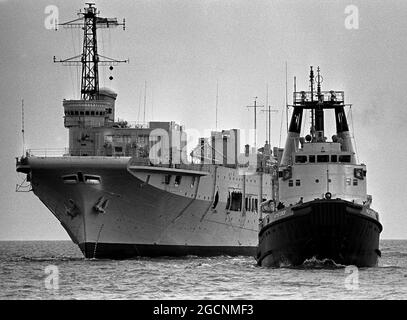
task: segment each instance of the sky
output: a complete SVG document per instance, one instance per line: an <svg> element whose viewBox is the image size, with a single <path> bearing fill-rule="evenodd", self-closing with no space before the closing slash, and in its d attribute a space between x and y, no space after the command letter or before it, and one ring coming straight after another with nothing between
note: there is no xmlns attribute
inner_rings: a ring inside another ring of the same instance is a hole
<svg viewBox="0 0 407 320"><path fill-rule="evenodd" d="M308 90L309 66L320 66L323 79L322 90L344 90L346 102L352 104L349 121L355 137L358 160L367 165L368 191L373 197L372 208L379 212L383 226L382 239L407 239L407 216L404 203L407 199L407 151L404 140L407 136L407 111L406 107L407 65L407 1L303 0L290 1L252 0L152 0L95 1L102 17L126 18L126 31L120 28L99 31L99 53L116 59L129 59L129 63L120 65L111 70L100 68L100 84L117 91L116 116L131 121L143 120L142 101L146 82L146 120L177 121L187 128L202 131L216 128L216 89L218 84L218 129L239 128L243 131L253 128L253 110L246 109L257 95L259 105L271 104L278 111L272 114L272 146L284 145L286 64L290 104L293 88L293 76L297 77L297 90ZM68 132L63 125L62 99L78 98L80 70L53 63L53 57L66 58L80 54L81 34L79 29L70 30L61 28L57 31L46 29L47 6L56 6L60 22L72 20L84 5L83 1L0 0L0 104L2 115L0 119L1 144L0 163L0 240L25 240L70 239L59 223L33 193L15 193L15 186L22 179L15 171L15 157L22 155L21 114L21 100L24 99L26 149L65 148L68 144ZM258 112L258 141L265 141L265 113ZM358 26L349 30L349 4L358 10ZM327 133L328 138L335 132L333 127ZM335 123L327 118L326 127Z"/></svg>

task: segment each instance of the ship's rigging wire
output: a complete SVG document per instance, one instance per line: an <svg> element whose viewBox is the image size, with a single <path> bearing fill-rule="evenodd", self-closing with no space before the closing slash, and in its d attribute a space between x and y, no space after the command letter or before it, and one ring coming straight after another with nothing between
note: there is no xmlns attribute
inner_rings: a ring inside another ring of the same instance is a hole
<svg viewBox="0 0 407 320"><path fill-rule="evenodd" d="M75 88L75 84L73 72L71 69L72 68L67 68L69 69L69 73L72 87L72 91L74 94L74 96L76 92Z"/></svg>
<svg viewBox="0 0 407 320"><path fill-rule="evenodd" d="M76 47L74 38L73 29L71 29L70 32L71 34L72 46L74 53L75 55L76 53ZM74 96L74 99L76 96L76 85L78 84L75 85L74 75L72 75L71 80L72 84L72 88ZM71 69L70 71L70 77L71 75Z"/></svg>
<svg viewBox="0 0 407 320"><path fill-rule="evenodd" d="M80 96L80 88L81 84L80 77L80 65L76 65L76 78L74 74L70 69L70 75L72 83L73 94L74 98L79 98ZM75 56L80 50L81 46L81 38L79 35L77 38L78 42L78 46L75 45L74 29L71 28L70 30L71 34L72 46Z"/></svg>
<svg viewBox="0 0 407 320"><path fill-rule="evenodd" d="M196 155L195 156L195 152L196 150L200 151L201 145L197 145L199 146L195 147L193 151L192 150L191 158L201 159L203 157L200 154ZM219 151L215 148L214 148L210 145L208 141L204 141L204 146L206 146L213 150L223 158L224 157L223 153ZM204 157L204 159L211 160L213 159Z"/></svg>
<svg viewBox="0 0 407 320"><path fill-rule="evenodd" d="M352 133L352 137L354 142L356 157L356 161L359 163L358 153L356 141L355 134L353 119L353 116L352 107L350 104L347 117L348 117L349 120L349 114L351 119Z"/></svg>
<svg viewBox="0 0 407 320"><path fill-rule="evenodd" d="M103 34L104 32L100 32L99 34L101 35L101 48L104 55L105 53L104 39ZM102 77L103 81L102 79L103 87L107 86L106 85L105 80L106 77L105 72L105 68L102 68Z"/></svg>
<svg viewBox="0 0 407 320"><path fill-rule="evenodd" d="M76 80L78 90L76 91L77 97L79 100L81 96L81 67L78 63L78 65L76 65L76 69L77 81ZM78 41L78 53L79 53L81 46L81 37L79 36L77 36ZM76 54L77 52L75 52L75 56Z"/></svg>

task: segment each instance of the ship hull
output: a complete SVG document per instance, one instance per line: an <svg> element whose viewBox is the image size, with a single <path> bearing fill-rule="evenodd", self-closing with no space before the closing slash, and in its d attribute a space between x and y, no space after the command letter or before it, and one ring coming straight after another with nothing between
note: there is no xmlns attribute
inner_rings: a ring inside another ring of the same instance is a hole
<svg viewBox="0 0 407 320"><path fill-rule="evenodd" d="M328 259L337 264L346 265L355 265L359 267L372 267L377 265L380 254L379 245L379 238L382 228L374 211L347 201L338 199L334 200L315 200L293 208L289 208L275 212L279 218L267 224L259 231L259 246L257 256L258 265L267 267L296 266L303 264L308 259L315 258L322 261Z"/></svg>
<svg viewBox="0 0 407 320"><path fill-rule="evenodd" d="M235 256L255 256L256 247L250 246L215 246L211 245L203 246L175 245L163 245L135 244L113 243L86 243L78 245L86 258L109 259L127 259L135 257L160 257L164 256L173 257L189 256L189 255L205 257L222 255Z"/></svg>
<svg viewBox="0 0 407 320"><path fill-rule="evenodd" d="M258 214L254 212L227 211L223 193L228 194L226 175L226 168L212 168L207 176L196 177L194 186L190 185L188 176L189 172L173 173L173 180L176 174L183 174L180 186L166 185L162 182L165 175L153 168L140 170L129 166L128 159L110 158L93 159L84 157L70 158L71 159L30 158L25 169L19 171L29 173L33 192L57 218L65 229L74 243L78 245L86 258L100 258L125 259L140 256L178 256L191 255L204 256L227 255L243 255L255 257L257 246L258 224ZM64 183L63 178L80 172L84 176L89 175L101 177L101 184ZM218 202L214 208L214 195L217 189L220 193ZM104 204L104 209L95 210Z"/></svg>

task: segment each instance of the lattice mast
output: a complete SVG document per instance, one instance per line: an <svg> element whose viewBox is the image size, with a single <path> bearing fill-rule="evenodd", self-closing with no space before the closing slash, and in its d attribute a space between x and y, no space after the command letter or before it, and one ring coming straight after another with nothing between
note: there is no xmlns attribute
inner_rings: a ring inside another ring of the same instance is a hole
<svg viewBox="0 0 407 320"><path fill-rule="evenodd" d="M122 23L118 23L117 18L103 18L98 16L99 12L93 3L85 3L89 7L85 7L83 12L79 11L80 18L60 24L58 24L66 28L81 28L84 30L83 47L82 54L70 58L58 60L57 61L54 55L54 62L58 62L70 66L82 65L81 90L81 100L97 100L99 95L99 82L98 65L110 65L111 70L113 69L113 65L128 62L128 60L118 60L103 56L98 54L97 43L97 28L108 28L112 27L123 26L123 30L125 30L125 18Z"/></svg>

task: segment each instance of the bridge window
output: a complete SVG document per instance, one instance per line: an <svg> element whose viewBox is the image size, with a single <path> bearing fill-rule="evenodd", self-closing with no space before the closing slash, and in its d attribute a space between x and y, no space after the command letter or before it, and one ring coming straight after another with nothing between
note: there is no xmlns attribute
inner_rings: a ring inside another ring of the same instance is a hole
<svg viewBox="0 0 407 320"><path fill-rule="evenodd" d="M317 155L317 161L318 163L323 162L329 162L329 155Z"/></svg>
<svg viewBox="0 0 407 320"><path fill-rule="evenodd" d="M91 111L90 113L91 115L95 115L95 111Z"/></svg>
<svg viewBox="0 0 407 320"><path fill-rule="evenodd" d="M79 112L77 111L75 111L75 115L79 115Z"/></svg>
<svg viewBox="0 0 407 320"><path fill-rule="evenodd" d="M339 155L339 162L349 162L347 163L351 162L351 156L349 155Z"/></svg>
<svg viewBox="0 0 407 320"><path fill-rule="evenodd" d="M298 163L306 163L307 161L307 156L303 155L300 155L295 157L295 162Z"/></svg>
<svg viewBox="0 0 407 320"><path fill-rule="evenodd" d="M89 111L87 111L86 110L85 115L89 115Z"/></svg>
<svg viewBox="0 0 407 320"><path fill-rule="evenodd" d="M172 175L165 175L164 178L164 183L168 185L170 184L171 176Z"/></svg>
<svg viewBox="0 0 407 320"><path fill-rule="evenodd" d="M337 162L337 155L331 155L331 162Z"/></svg>
<svg viewBox="0 0 407 320"><path fill-rule="evenodd" d="M311 163L315 163L315 155L310 155L309 158L309 162Z"/></svg>
<svg viewBox="0 0 407 320"><path fill-rule="evenodd" d="M84 112L82 111L80 111L80 115L84 115Z"/></svg>

